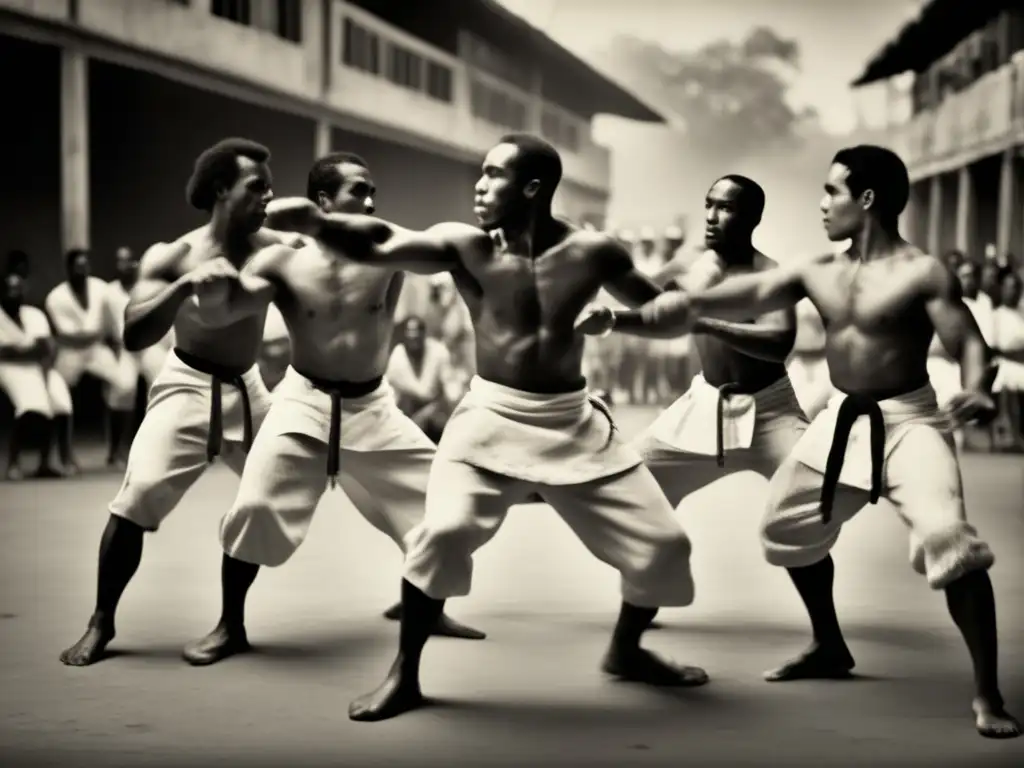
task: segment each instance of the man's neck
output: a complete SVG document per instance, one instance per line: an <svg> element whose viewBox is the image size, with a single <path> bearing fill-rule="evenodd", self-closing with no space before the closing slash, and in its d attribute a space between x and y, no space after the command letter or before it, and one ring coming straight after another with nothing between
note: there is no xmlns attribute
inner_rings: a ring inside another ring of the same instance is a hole
<svg viewBox="0 0 1024 768"><path fill-rule="evenodd" d="M860 232L853 237L850 251L851 255L863 262L867 262L882 259L890 256L903 248L906 244L896 228L887 228L874 221L869 221Z"/></svg>
<svg viewBox="0 0 1024 768"><path fill-rule="evenodd" d="M228 217L219 211L215 210L210 220L207 231L212 241L224 249L224 255L237 266L250 255L250 233L241 231L234 227Z"/></svg>
<svg viewBox="0 0 1024 768"><path fill-rule="evenodd" d="M727 267L737 267L741 268L752 267L756 251L750 240L734 244L724 244L711 250L718 255Z"/></svg>
<svg viewBox="0 0 1024 768"><path fill-rule="evenodd" d="M119 282L126 291L130 291L134 286L136 282L136 278L134 277L123 276L119 278Z"/></svg>
<svg viewBox="0 0 1024 768"><path fill-rule="evenodd" d="M510 252L534 258L545 251L550 245L549 240L554 229L555 220L549 209L532 212L522 220L510 222L503 225L494 231L500 232L500 238L504 240L504 245Z"/></svg>
<svg viewBox="0 0 1024 768"><path fill-rule="evenodd" d="M83 292L87 285L87 276L82 276L75 275L68 277L67 281L72 289L78 292Z"/></svg>

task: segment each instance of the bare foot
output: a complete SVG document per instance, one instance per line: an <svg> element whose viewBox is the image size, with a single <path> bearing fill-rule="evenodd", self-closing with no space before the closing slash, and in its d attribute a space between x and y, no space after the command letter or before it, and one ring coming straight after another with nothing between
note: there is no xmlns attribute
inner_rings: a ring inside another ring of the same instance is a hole
<svg viewBox="0 0 1024 768"><path fill-rule="evenodd" d="M230 630L219 623L216 628L205 637L188 643L183 650L183 657L191 666L208 666L231 656L247 652L251 650L244 628L239 630Z"/></svg>
<svg viewBox="0 0 1024 768"><path fill-rule="evenodd" d="M63 473L64 477L72 477L76 476L80 473L80 469L78 465L74 461L70 461L63 464Z"/></svg>
<svg viewBox="0 0 1024 768"><path fill-rule="evenodd" d="M781 682L812 679L849 679L856 663L846 647L832 649L813 644L805 652L775 669L769 671L764 674L764 679L769 682Z"/></svg>
<svg viewBox="0 0 1024 768"><path fill-rule="evenodd" d="M474 640L481 640L486 638L486 633L459 623L447 615L442 615L432 633L435 636ZM402 608L401 603L397 603L384 612L384 617L389 620L396 621L401 620L402 614Z"/></svg>
<svg viewBox="0 0 1024 768"><path fill-rule="evenodd" d="M376 690L353 701L349 707L349 719L358 722L377 722L395 717L423 706L425 702L419 687L418 681L406 682L400 672L393 670Z"/></svg>
<svg viewBox="0 0 1024 768"><path fill-rule="evenodd" d="M14 482L24 480L24 472L16 465L12 465L8 467L6 474L6 480Z"/></svg>
<svg viewBox="0 0 1024 768"><path fill-rule="evenodd" d="M56 479L63 478L64 474L60 471L47 464L43 464L37 469L33 476L36 479Z"/></svg>
<svg viewBox="0 0 1024 768"><path fill-rule="evenodd" d="M704 669L679 665L663 660L646 649L639 648L627 653L609 651L602 664L602 670L606 673L625 681L642 683L660 687L694 687L701 686L709 682L709 677Z"/></svg>
<svg viewBox="0 0 1024 768"><path fill-rule="evenodd" d="M439 619L432 633L433 635L453 638L473 640L482 640L486 638L486 633L459 623L444 613Z"/></svg>
<svg viewBox="0 0 1024 768"><path fill-rule="evenodd" d="M90 623L85 633L78 642L61 653L60 659L63 664L70 666L81 667L88 666L99 661L103 658L106 647L115 637L115 632L112 625L102 625Z"/></svg>
<svg viewBox="0 0 1024 768"><path fill-rule="evenodd" d="M979 734L986 738L1001 739L1015 738L1020 736L1022 732L1020 723L1006 711L1001 703L997 704L986 699L979 697L973 700L972 707L976 717L976 727Z"/></svg>

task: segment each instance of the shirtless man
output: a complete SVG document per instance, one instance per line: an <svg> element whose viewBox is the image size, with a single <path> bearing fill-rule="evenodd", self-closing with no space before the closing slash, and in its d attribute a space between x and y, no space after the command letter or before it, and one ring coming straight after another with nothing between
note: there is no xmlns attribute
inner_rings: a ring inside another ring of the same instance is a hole
<svg viewBox="0 0 1024 768"><path fill-rule="evenodd" d="M252 437L269 409L270 398L255 366L266 315L266 303L252 297L257 291L239 279L238 270L257 251L282 240L280 235L261 229L272 193L268 149L245 139L226 139L200 154L186 191L191 206L210 214L209 223L163 248L149 251L143 261L125 313L124 347L136 352L159 342L173 326L177 344L150 390L147 412L133 440L121 489L110 505L110 516L100 544L97 601L84 636L60 655L63 664L83 667L99 660L115 633L115 613L120 597L140 564L145 532L154 532L218 454L239 475ZM227 303L238 292L243 300Z"/></svg>
<svg viewBox="0 0 1024 768"><path fill-rule="evenodd" d="M704 372L695 376L687 392L662 413L637 440L637 446L674 509L685 498L720 478L744 471L754 471L769 480L801 437L807 423L787 375L785 361L792 348L796 331L793 309L785 308L739 322L701 318L691 328ZM777 265L752 245L752 235L761 220L765 202L764 189L747 177L727 174L712 185L705 198L705 252L694 262L684 256L672 260L654 280L696 292L721 281L722 277L776 269ZM661 339L672 338L674 333L637 323L637 311L618 312L614 327L625 333Z"/></svg>
<svg viewBox="0 0 1024 768"><path fill-rule="evenodd" d="M659 290L634 270L629 253L604 234L578 231L551 216L551 201L561 176L561 161L555 148L533 136L516 134L505 136L486 156L476 188L475 212L483 229L449 222L418 233L369 217L329 215L294 204L289 212L297 226L342 250L353 259L423 274L450 271L471 312L475 328L478 375L448 422L431 470L425 520L412 534L402 585L403 613L398 655L383 685L350 705L350 719L377 722L423 705L419 677L420 655L446 599L470 592L473 553L495 535L510 507L536 492L560 514L595 555L622 573L623 606L603 669L613 676L660 685L701 685L708 680L704 670L671 666L641 647L640 639L661 606L684 606L694 600L689 541L639 454L621 438L603 409L589 398L581 368L583 340L572 328L576 317L604 286L632 306L652 299Z"/></svg>
<svg viewBox="0 0 1024 768"><path fill-rule="evenodd" d="M767 676L769 680L846 677L855 665L836 618L832 592L834 568L829 552L844 525L868 502L887 497L910 528L912 565L934 589L944 589L950 614L964 637L973 662L976 690L973 706L977 730L986 737L1019 737L1020 725L1005 709L998 685L995 601L988 571L995 557L966 519L958 460L946 425L993 417L991 352L961 296L959 283L941 262L902 239L896 223L910 195L906 166L895 154L879 147L863 145L838 151L829 170L822 205L826 233L833 242L852 239L852 249L754 275L732 278L716 288L690 294L670 291L638 312L641 324L683 330L701 316L728 317L784 309L808 297L824 318L830 373L838 393L814 421L771 482L762 538L768 562L786 567L810 615L815 640L805 653ZM934 332L962 365L963 391L953 396L946 412L940 411L926 368L927 352ZM584 321L588 332L603 332L608 322L595 312Z"/></svg>
<svg viewBox="0 0 1024 768"><path fill-rule="evenodd" d="M401 271L351 262L341 252L311 241L296 249L282 245L258 253L243 272L248 280L260 283L258 298L278 306L292 339L291 365L274 392L274 403L249 452L235 502L221 523L223 610L217 626L206 636L185 646L184 657L192 665L205 666L250 649L244 619L246 596L261 566L274 567L284 564L303 542L317 507L329 484L338 484L369 523L393 539L404 553L410 532L423 518L428 474L436 449L430 439L400 409L384 377L394 328L394 313L405 276ZM308 175L307 198L317 211L372 214L376 189L366 161L351 153L332 153L317 161ZM484 634L441 616L435 633L480 640Z"/></svg>

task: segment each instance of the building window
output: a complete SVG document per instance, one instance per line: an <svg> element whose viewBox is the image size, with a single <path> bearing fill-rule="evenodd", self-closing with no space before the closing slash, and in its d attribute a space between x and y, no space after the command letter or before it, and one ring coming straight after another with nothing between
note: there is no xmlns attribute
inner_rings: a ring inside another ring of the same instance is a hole
<svg viewBox="0 0 1024 768"><path fill-rule="evenodd" d="M277 34L280 38L297 43L302 43L302 0L277 0Z"/></svg>
<svg viewBox="0 0 1024 768"><path fill-rule="evenodd" d="M499 126L517 131L525 130L527 123L527 106L524 102L497 88L491 86L479 80L474 79L471 86L471 111L474 116Z"/></svg>
<svg viewBox="0 0 1024 768"><path fill-rule="evenodd" d="M376 75L381 73L380 62L380 41L377 34L355 23L351 19L345 18L344 23L342 58L344 64L349 67Z"/></svg>
<svg viewBox="0 0 1024 768"><path fill-rule="evenodd" d="M251 21L251 15L250 0L212 0L211 9L212 14L223 19L244 25L250 25Z"/></svg>
<svg viewBox="0 0 1024 768"><path fill-rule="evenodd" d="M387 75L388 79L395 84L408 89L417 91L422 90L423 66L423 59L418 55L398 45L390 44L389 69Z"/></svg>
<svg viewBox="0 0 1024 768"><path fill-rule="evenodd" d="M532 82L532 73L529 66L513 58L482 39L468 32L462 32L460 36L460 54L472 67L510 83L525 91L531 90Z"/></svg>
<svg viewBox="0 0 1024 768"><path fill-rule="evenodd" d="M427 95L436 100L451 103L453 99L453 74L451 69L446 66L432 61L427 61L427 86L426 91Z"/></svg>
<svg viewBox="0 0 1024 768"><path fill-rule="evenodd" d="M552 110L545 109L541 116L541 132L545 138L555 144L572 151L578 151L580 143L579 130L574 121Z"/></svg>

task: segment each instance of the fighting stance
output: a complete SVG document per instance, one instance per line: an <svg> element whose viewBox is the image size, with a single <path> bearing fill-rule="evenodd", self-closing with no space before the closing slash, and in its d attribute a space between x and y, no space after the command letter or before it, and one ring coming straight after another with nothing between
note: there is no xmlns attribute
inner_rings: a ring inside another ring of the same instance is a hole
<svg viewBox="0 0 1024 768"><path fill-rule="evenodd" d="M71 395L65 382L52 366L55 348L48 320L41 309L23 304L24 278L15 271L6 275L0 296L0 387L10 400L14 410L14 421L10 441L7 480L20 480L24 476L20 467L20 457L25 444L35 437L40 456L35 478L51 478L63 476L50 463L51 447L54 425L65 429L72 409Z"/></svg>
<svg viewBox="0 0 1024 768"><path fill-rule="evenodd" d="M245 599L260 566L279 567L291 557L304 540L329 480L339 485L367 521L406 551L409 533L423 518L427 481L436 446L399 410L392 391L384 379L393 330L393 314L405 275L399 271L347 261L343 253L312 242L296 249L285 246L270 247L255 256L243 274L260 284L256 295L238 297L241 302L274 301L290 331L293 362L274 392L274 402L248 454L235 503L221 523L223 603L221 620L209 635L186 646L184 656L192 665L207 665L250 649L244 624ZM375 185L365 162L356 155L336 152L317 161L309 175L307 197L325 212L372 213ZM445 635L478 639L484 636L445 617L436 631Z"/></svg>
<svg viewBox="0 0 1024 768"><path fill-rule="evenodd" d="M133 417L136 403L136 384L141 374L148 392L161 369L168 353L174 344L173 330L157 343L139 351L129 351L123 347L125 310L130 300L130 294L138 280L139 262L129 248L123 247L116 251L116 265L117 277L109 282L104 300L108 335L115 346L121 377L132 385L121 390L108 392L107 401L109 412L109 442L107 465L123 467L123 442ZM165 242L152 246L150 250L166 248Z"/></svg>
<svg viewBox="0 0 1024 768"><path fill-rule="evenodd" d="M226 139L201 153L186 190L190 205L211 215L209 223L165 247L148 251L125 313L124 347L137 352L160 342L173 327L177 346L170 352L150 391L147 411L132 443L122 487L110 505L110 517L101 539L96 606L83 638L60 655L64 664L81 667L98 661L115 634L115 611L123 592L141 562L144 532L154 532L218 454L235 473L240 475L247 448L269 409L270 398L255 366L265 320L265 302L228 302L235 291L250 296L236 270L258 251L281 240L280 236L262 230L266 206L272 196L268 149L245 139Z"/></svg>
<svg viewBox="0 0 1024 768"><path fill-rule="evenodd" d="M966 520L958 460L947 428L947 414L956 424L991 417L995 410L990 391L993 376L989 350L975 320L962 301L959 284L940 261L901 239L896 223L910 196L906 165L890 150L864 145L838 151L829 170L822 207L826 232L832 242L852 239L851 250L751 276L737 277L704 292L666 294L647 305L628 321L683 331L699 316L736 316L782 309L809 297L825 320L830 373L838 391L772 479L762 537L768 562L787 568L810 616L815 640L804 654L768 675L769 681L847 676L855 665L836 618L832 592L834 566L829 553L844 525L867 503L887 497L910 528L912 565L934 589L944 589L950 614L964 637L974 664L976 691L973 706L978 732L987 737L1020 736L1020 725L1005 709L998 685L995 601L988 573L995 556ZM962 365L963 389L950 400L948 414L940 410L926 370L926 356L934 332ZM585 322L598 332L608 325L596 314Z"/></svg>
<svg viewBox="0 0 1024 768"><path fill-rule="evenodd" d="M660 415L638 439L637 446L673 508L691 494L721 478L741 471L754 471L769 480L803 434L807 423L789 380L784 363L791 350L796 331L793 308L786 308L740 322L699 318L691 329L704 371L695 376L688 391ZM752 246L752 235L761 220L765 202L764 189L747 177L729 174L714 183L705 198L705 253L688 265L673 260L657 277L687 291L698 291L721 281L723 277L774 269L778 266ZM627 334L657 338L671 338L673 334L656 327L616 322L613 327Z"/></svg>
<svg viewBox="0 0 1024 768"><path fill-rule="evenodd" d="M592 553L621 572L624 603L603 669L626 679L666 685L700 685L708 680L704 670L672 667L641 647L640 639L661 606L685 606L694 600L689 541L638 453L621 438L604 409L590 399L581 370L583 339L573 331L573 320L603 285L632 306L653 298L659 290L634 270L629 254L606 235L576 230L551 216L552 197L561 177L561 160L554 148L532 135L505 136L486 156L476 188L475 213L484 229L446 222L417 233L368 217L319 214L319 210L294 205L298 226L356 259L422 274L450 271L473 316L478 374L448 422L430 473L424 522L412 533L402 586L403 613L398 655L383 685L350 705L349 717L358 721L381 721L422 705L418 668L423 648L446 599L470 592L473 553L495 535L511 506L535 492L556 509Z"/></svg>
<svg viewBox="0 0 1024 768"><path fill-rule="evenodd" d="M109 286L104 281L91 275L88 252L74 248L66 254L66 280L53 288L46 298L44 306L55 332L57 349L54 367L70 388L74 388L86 372L104 383L104 398L109 410L120 401L134 397L137 380L119 366L106 323L105 301ZM72 475L78 471L72 448L73 432L69 419L67 430L58 430L58 445L65 471ZM112 423L121 421L115 418Z"/></svg>

